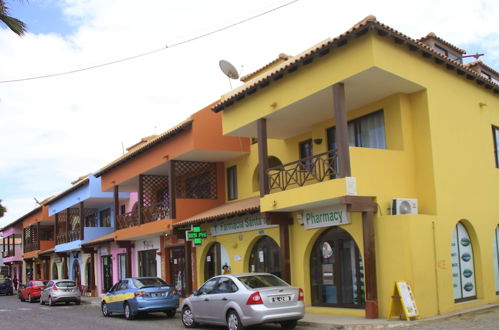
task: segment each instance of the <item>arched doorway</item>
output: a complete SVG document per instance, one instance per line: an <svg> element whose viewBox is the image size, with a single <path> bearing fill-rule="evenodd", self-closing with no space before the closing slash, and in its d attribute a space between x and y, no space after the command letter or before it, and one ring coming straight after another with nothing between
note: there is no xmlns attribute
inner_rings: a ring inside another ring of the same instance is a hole
<svg viewBox="0 0 499 330"><path fill-rule="evenodd" d="M87 292L90 292L93 286L91 274L92 271L91 258L88 258L86 263L85 270L85 275L87 290Z"/></svg>
<svg viewBox="0 0 499 330"><path fill-rule="evenodd" d="M225 264L230 268L230 260L227 252L224 246L217 242L215 243L211 245L207 253L205 261L204 273L205 281L209 279L214 276L222 274L222 269Z"/></svg>
<svg viewBox="0 0 499 330"><path fill-rule="evenodd" d="M62 279L68 279L68 272L67 257L64 257L63 260L61 273L62 275Z"/></svg>
<svg viewBox="0 0 499 330"><path fill-rule="evenodd" d="M365 303L364 282L364 274L361 256L358 248L355 242L349 233L339 227L332 227L320 235L313 247L310 259L310 273L312 297L312 305L334 307L357 308L363 308Z"/></svg>
<svg viewBox="0 0 499 330"><path fill-rule="evenodd" d="M79 263L77 259L75 259L73 263L73 277L76 282L78 287L81 288L81 276L80 267Z"/></svg>
<svg viewBox="0 0 499 330"><path fill-rule="evenodd" d="M249 262L249 272L264 272L271 273L277 276L281 277L280 261L279 259L280 249L276 242L272 238L268 236L264 236L258 240L254 246L251 252Z"/></svg>
<svg viewBox="0 0 499 330"><path fill-rule="evenodd" d="M50 278L54 279L58 279L59 278L58 273L57 264L54 262L52 265L52 277Z"/></svg>

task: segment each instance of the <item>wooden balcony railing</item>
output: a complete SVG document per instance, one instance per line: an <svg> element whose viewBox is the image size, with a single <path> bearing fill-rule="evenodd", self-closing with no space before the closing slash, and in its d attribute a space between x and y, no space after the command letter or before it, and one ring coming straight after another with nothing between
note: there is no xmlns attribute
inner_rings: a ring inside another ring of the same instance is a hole
<svg viewBox="0 0 499 330"><path fill-rule="evenodd" d="M169 208L161 203L156 205L142 208L142 223L146 223L160 220L169 218L170 216ZM134 210L134 211L119 215L116 217L117 221L117 229L121 229L136 226L140 224L140 222L138 210Z"/></svg>
<svg viewBox="0 0 499 330"><path fill-rule="evenodd" d="M40 242L37 240L33 241L25 241L24 244L24 252L29 252L37 250L41 249L40 248Z"/></svg>
<svg viewBox="0 0 499 330"><path fill-rule="evenodd" d="M334 179L338 173L337 162L337 154L336 150L331 150L326 152L267 169L267 173L269 185L269 191L276 189L283 191L289 189L303 186L308 182L321 182L327 180Z"/></svg>
<svg viewBox="0 0 499 330"><path fill-rule="evenodd" d="M56 244L60 244L67 243L68 241L68 236L64 231L63 233L59 233L56 238Z"/></svg>
<svg viewBox="0 0 499 330"><path fill-rule="evenodd" d="M81 238L80 234L80 230L78 229L74 230L70 230L68 233L69 236L69 240L67 241L71 242L76 240L80 240Z"/></svg>

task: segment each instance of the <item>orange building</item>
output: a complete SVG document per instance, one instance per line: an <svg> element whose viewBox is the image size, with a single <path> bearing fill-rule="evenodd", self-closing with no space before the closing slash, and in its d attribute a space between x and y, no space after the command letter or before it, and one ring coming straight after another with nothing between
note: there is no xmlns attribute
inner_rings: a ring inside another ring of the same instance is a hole
<svg viewBox="0 0 499 330"><path fill-rule="evenodd" d="M222 128L221 115L210 111L214 104L210 104L178 125L159 135L145 138L137 144L129 148L126 154L101 169L95 176L102 178L102 191L114 191L115 195L121 192L130 192L130 201L126 204L115 203L116 225L113 244L118 247L125 248L133 255L126 258L126 276L159 276L174 284L185 293L190 292L195 282L191 267L184 266L191 264L195 256L189 244L184 244L184 232L174 232L172 224L225 203L225 174L224 161L236 158L249 152L250 140L246 138L222 136Z"/></svg>

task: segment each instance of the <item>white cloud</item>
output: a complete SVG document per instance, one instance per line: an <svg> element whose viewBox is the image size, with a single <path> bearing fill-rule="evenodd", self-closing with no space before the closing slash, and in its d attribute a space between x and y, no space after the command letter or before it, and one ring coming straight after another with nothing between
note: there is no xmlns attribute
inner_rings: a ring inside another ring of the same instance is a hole
<svg viewBox="0 0 499 330"><path fill-rule="evenodd" d="M499 4L495 1L419 1L408 4L398 1L360 1L339 3L334 1L302 0L277 11L208 37L131 61L60 77L0 85L0 146L2 153L0 164L0 196L10 211L0 222L0 226L17 218L33 208L32 197L43 198L67 188L70 181L85 173L96 170L121 154L121 142L127 147L150 133L160 133L216 99L229 89L229 83L218 67L218 60L223 59L231 61L245 74L273 60L281 51L293 55L328 37L333 37L345 31L369 14L374 14L382 22L414 38L419 38L432 31L459 47L478 44L483 49L470 49L471 54L477 51L488 53L484 60L496 69L499 65L499 47L497 31ZM174 44L282 4L287 1L157 1L67 0L57 4L63 8L67 21L77 27L73 35L43 34L28 33L23 39L4 29L0 30L0 64L0 80L53 73L99 64Z"/></svg>

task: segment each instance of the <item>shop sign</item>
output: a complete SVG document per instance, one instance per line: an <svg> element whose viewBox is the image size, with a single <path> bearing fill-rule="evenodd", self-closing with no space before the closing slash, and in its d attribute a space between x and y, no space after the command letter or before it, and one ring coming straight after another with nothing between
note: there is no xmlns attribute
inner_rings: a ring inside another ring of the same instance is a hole
<svg viewBox="0 0 499 330"><path fill-rule="evenodd" d="M193 241L194 245L198 246L202 245L202 240L207 238L207 232L205 231L201 231L200 227L198 226L193 226L191 231L186 231L186 240L189 241Z"/></svg>
<svg viewBox="0 0 499 330"><path fill-rule="evenodd" d="M267 220L262 217L260 213L257 213L249 215L235 218L229 220L219 221L213 223L210 228L211 234L213 236L227 234L235 233L254 230L275 227L275 225L271 225L267 224Z"/></svg>
<svg viewBox="0 0 499 330"><path fill-rule="evenodd" d="M308 229L322 227L336 226L351 223L346 209L346 205L336 205L317 209L307 210L303 211L303 223L305 228Z"/></svg>

